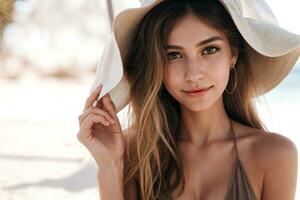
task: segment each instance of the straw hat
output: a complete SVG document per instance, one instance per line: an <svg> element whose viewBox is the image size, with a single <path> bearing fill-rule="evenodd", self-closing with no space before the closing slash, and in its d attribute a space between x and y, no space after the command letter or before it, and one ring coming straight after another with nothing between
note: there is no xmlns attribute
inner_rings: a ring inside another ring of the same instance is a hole
<svg viewBox="0 0 300 200"><path fill-rule="evenodd" d="M247 43L247 51L250 58L250 65L253 69L254 74L259 87L259 96L269 91L279 84L289 73L295 64L300 54L300 36L292 33L280 27L273 13L264 0L219 0L231 16L235 24ZM109 92L112 100L118 112L126 106L129 102L129 87L128 82L123 74L123 61L122 61L129 46L129 42L133 34L134 29L150 9L165 0L144 0L139 8L126 9L118 14L114 20L113 31L108 41L105 46L101 59L97 69L95 79L91 88L91 92L101 83L105 84L98 98L99 99Z"/></svg>

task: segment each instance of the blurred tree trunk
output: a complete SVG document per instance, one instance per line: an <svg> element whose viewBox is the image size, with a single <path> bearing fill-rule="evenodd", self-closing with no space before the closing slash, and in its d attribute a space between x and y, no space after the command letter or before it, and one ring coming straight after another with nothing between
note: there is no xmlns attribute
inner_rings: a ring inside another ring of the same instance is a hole
<svg viewBox="0 0 300 200"><path fill-rule="evenodd" d="M2 39L2 33L4 28L12 19L13 6L15 1L16 0L0 0L0 35Z"/></svg>
<svg viewBox="0 0 300 200"><path fill-rule="evenodd" d="M110 26L112 30L113 21L114 17L114 13L112 0L107 0L107 7L109 16Z"/></svg>

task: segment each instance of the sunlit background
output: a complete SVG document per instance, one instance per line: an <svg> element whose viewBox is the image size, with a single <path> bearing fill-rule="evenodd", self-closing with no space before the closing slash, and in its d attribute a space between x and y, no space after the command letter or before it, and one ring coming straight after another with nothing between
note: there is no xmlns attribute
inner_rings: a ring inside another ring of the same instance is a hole
<svg viewBox="0 0 300 200"><path fill-rule="evenodd" d="M0 59L0 200L40 200L97 199L96 169L86 149L77 141L76 136L78 129L77 117L81 112L93 81L94 74L102 52L103 46L110 33L110 9L115 15L121 10L130 7L138 7L138 0L119 0L113 1L111 6L104 0L74 0L70 1L52 0L0 0L0 10L1 14L0 21L1 48ZM260 114L270 131L276 132L291 138L300 148L300 130L299 126L300 100L300 62L296 66L286 79L278 87L267 94L259 101L258 108ZM278 19L281 26L295 33L300 34L300 2L293 0L280 1L276 0L267 0ZM300 200L298 185L296 196ZM120 118L122 122L122 112Z"/></svg>

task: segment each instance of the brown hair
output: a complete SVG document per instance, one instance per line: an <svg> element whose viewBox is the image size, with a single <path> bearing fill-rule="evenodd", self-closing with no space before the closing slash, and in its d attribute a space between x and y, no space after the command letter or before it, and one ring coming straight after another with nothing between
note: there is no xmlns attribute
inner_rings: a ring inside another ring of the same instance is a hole
<svg viewBox="0 0 300 200"><path fill-rule="evenodd" d="M2 35L2 31L5 25L10 22L12 17L13 7L15 1L11 0L0 0L0 31Z"/></svg>
<svg viewBox="0 0 300 200"><path fill-rule="evenodd" d="M150 10L144 17L137 27L135 34L132 39L131 46L125 59L124 66L125 75L129 82L131 103L129 106L133 121L132 126L132 133L128 140L127 159L124 174L124 184L125 188L129 181L133 179L138 183L138 193L141 199L145 200L154 199L159 199L161 194L170 195L171 191L181 185L181 193L184 188L184 177L182 166L176 141L180 120L180 115L179 104L168 92L163 84L163 76L167 60L167 56L163 47L166 43L168 36L177 23L188 14L193 14L208 25L222 31L226 34L231 48L237 50L239 55L236 65L238 84L236 90L233 95L228 95L225 91L223 94L223 99L226 111L230 118L248 126L260 129L265 129L254 108L251 98L255 93L255 82L249 65L249 61L245 49L247 44L237 29L230 16L221 3L215 0L165 0ZM232 87L234 79L231 73L228 85Z"/></svg>

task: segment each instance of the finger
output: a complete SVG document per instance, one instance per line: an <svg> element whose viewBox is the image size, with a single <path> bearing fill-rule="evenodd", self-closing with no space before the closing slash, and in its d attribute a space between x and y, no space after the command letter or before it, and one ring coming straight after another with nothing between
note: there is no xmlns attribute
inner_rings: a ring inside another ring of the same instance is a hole
<svg viewBox="0 0 300 200"><path fill-rule="evenodd" d="M96 104L96 108L97 107L101 109L103 109L103 98L106 96L104 95L101 99L97 100Z"/></svg>
<svg viewBox="0 0 300 200"><path fill-rule="evenodd" d="M116 110L115 106L110 97L109 93L107 93L103 98L102 100L103 104L103 106L104 110L105 110L111 115L113 119L116 119L117 117Z"/></svg>
<svg viewBox="0 0 300 200"><path fill-rule="evenodd" d="M111 123L114 123L114 121L112 117L111 117L109 113L96 107L93 106L89 108L83 113L79 116L79 119L80 125L88 115L92 113L99 115L101 115L105 117L105 119Z"/></svg>
<svg viewBox="0 0 300 200"><path fill-rule="evenodd" d="M99 123L103 125L104 126L108 126L110 125L108 121L102 116L98 115L92 113L88 116L86 118L83 122L80 128L81 132L86 132L87 130L89 131L91 130L94 123Z"/></svg>
<svg viewBox="0 0 300 200"><path fill-rule="evenodd" d="M100 93L103 87L103 86L101 83L90 95L87 99L85 104L84 109L85 110L93 105L93 102L96 100Z"/></svg>

